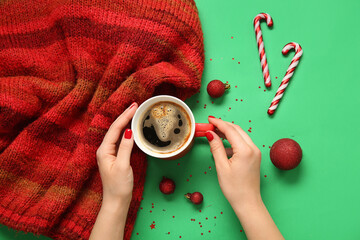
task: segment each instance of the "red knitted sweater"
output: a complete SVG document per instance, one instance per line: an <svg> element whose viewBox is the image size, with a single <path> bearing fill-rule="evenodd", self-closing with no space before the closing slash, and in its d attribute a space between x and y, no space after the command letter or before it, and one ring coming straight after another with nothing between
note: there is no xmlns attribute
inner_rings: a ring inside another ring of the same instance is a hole
<svg viewBox="0 0 360 240"><path fill-rule="evenodd" d="M139 103L154 95L168 93L184 100L199 90L204 58L201 26L194 0L0 0L0 223L16 229L45 235L57 239L88 239L100 206L102 197L101 181L96 163L95 154L108 128L118 115L135 100ZM133 195L125 230L125 240L130 238L142 194L146 168L146 156L135 147L131 160L135 179Z"/></svg>

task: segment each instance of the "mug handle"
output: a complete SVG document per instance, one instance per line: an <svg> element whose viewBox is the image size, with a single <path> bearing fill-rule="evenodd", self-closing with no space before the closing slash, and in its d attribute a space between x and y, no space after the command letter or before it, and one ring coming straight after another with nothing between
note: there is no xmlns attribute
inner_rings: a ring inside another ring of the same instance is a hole
<svg viewBox="0 0 360 240"><path fill-rule="evenodd" d="M205 123L195 123L195 137L204 137L206 132L212 130L210 131L214 131L215 130L215 126L213 124Z"/></svg>

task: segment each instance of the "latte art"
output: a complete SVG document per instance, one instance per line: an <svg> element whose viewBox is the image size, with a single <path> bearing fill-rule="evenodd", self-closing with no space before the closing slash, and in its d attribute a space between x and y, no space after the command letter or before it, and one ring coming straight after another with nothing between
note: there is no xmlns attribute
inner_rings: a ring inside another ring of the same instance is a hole
<svg viewBox="0 0 360 240"><path fill-rule="evenodd" d="M141 124L142 134L141 139L144 144L145 145L152 150L161 153L167 153L172 152L178 149L186 142L189 137L191 127L189 117L185 110L180 106L174 103L170 102L160 102L150 107L145 113L142 118Z"/></svg>

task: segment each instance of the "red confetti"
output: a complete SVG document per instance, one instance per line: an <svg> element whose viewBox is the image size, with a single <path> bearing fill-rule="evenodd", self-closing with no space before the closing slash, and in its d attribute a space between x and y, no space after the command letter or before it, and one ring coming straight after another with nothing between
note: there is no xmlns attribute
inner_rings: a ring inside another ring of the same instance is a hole
<svg viewBox="0 0 360 240"><path fill-rule="evenodd" d="M206 170L204 173L205 174L207 174Z"/></svg>
<svg viewBox="0 0 360 240"><path fill-rule="evenodd" d="M152 222L155 223L155 221Z"/></svg>
<svg viewBox="0 0 360 240"><path fill-rule="evenodd" d="M223 214L223 212L220 213Z"/></svg>
<svg viewBox="0 0 360 240"><path fill-rule="evenodd" d="M204 109L206 109L206 106L204 106Z"/></svg>
<svg viewBox="0 0 360 240"><path fill-rule="evenodd" d="M198 99L196 102L199 103Z"/></svg>
<svg viewBox="0 0 360 240"><path fill-rule="evenodd" d="M207 104L204 104L204 106L207 106Z"/></svg>
<svg viewBox="0 0 360 240"><path fill-rule="evenodd" d="M192 177L192 175L189 176Z"/></svg>
<svg viewBox="0 0 360 240"><path fill-rule="evenodd" d="M258 87L261 88L261 86Z"/></svg>
<svg viewBox="0 0 360 240"><path fill-rule="evenodd" d="M210 233L212 231L209 230L208 232Z"/></svg>
<svg viewBox="0 0 360 240"><path fill-rule="evenodd" d="M181 238L181 236L178 237Z"/></svg>
<svg viewBox="0 0 360 240"><path fill-rule="evenodd" d="M248 121L251 122L251 120Z"/></svg>
<svg viewBox="0 0 360 240"><path fill-rule="evenodd" d="M240 62L237 63L240 64Z"/></svg>
<svg viewBox="0 0 360 240"><path fill-rule="evenodd" d="M189 181L189 179L186 180Z"/></svg>
<svg viewBox="0 0 360 240"><path fill-rule="evenodd" d="M203 233L200 234L203 235Z"/></svg>
<svg viewBox="0 0 360 240"><path fill-rule="evenodd" d="M228 81L225 82L228 83Z"/></svg>
<svg viewBox="0 0 360 240"><path fill-rule="evenodd" d="M154 203L151 204L154 205Z"/></svg>
<svg viewBox="0 0 360 240"><path fill-rule="evenodd" d="M234 60L234 58L231 59Z"/></svg>
<svg viewBox="0 0 360 240"><path fill-rule="evenodd" d="M267 177L267 175L264 175L264 177Z"/></svg>
<svg viewBox="0 0 360 240"><path fill-rule="evenodd" d="M178 163L178 167L180 164L181 163Z"/></svg>
<svg viewBox="0 0 360 240"><path fill-rule="evenodd" d="M234 121L231 122L234 123Z"/></svg>
<svg viewBox="0 0 360 240"><path fill-rule="evenodd" d="M238 101L238 99L235 100Z"/></svg>
<svg viewBox="0 0 360 240"><path fill-rule="evenodd" d="M276 76L275 78L277 79L279 77Z"/></svg>
<svg viewBox="0 0 360 240"><path fill-rule="evenodd" d="M152 213L152 210L150 210L150 213Z"/></svg>
<svg viewBox="0 0 360 240"><path fill-rule="evenodd" d="M141 211L143 208L144 207L141 207Z"/></svg>
<svg viewBox="0 0 360 240"><path fill-rule="evenodd" d="M214 219L216 219L216 216L214 216Z"/></svg>
<svg viewBox="0 0 360 240"><path fill-rule="evenodd" d="M237 85L234 87L237 88Z"/></svg>
<svg viewBox="0 0 360 240"><path fill-rule="evenodd" d="M212 103L213 104L214 104L213 100Z"/></svg>
<svg viewBox="0 0 360 240"><path fill-rule="evenodd" d="M155 224L152 223L150 226L151 229L155 229Z"/></svg>
<svg viewBox="0 0 360 240"><path fill-rule="evenodd" d="M262 146L265 147L265 145Z"/></svg>
<svg viewBox="0 0 360 240"><path fill-rule="evenodd" d="M271 146L268 147L271 148Z"/></svg>
<svg viewBox="0 0 360 240"><path fill-rule="evenodd" d="M202 227L202 225L199 226Z"/></svg>
<svg viewBox="0 0 360 240"><path fill-rule="evenodd" d="M170 234L170 232L167 233Z"/></svg>
<svg viewBox="0 0 360 240"><path fill-rule="evenodd" d="M233 36L231 36L231 39L233 39Z"/></svg>
<svg viewBox="0 0 360 240"><path fill-rule="evenodd" d="M264 89L264 92L266 92L266 89Z"/></svg>
<svg viewBox="0 0 360 240"><path fill-rule="evenodd" d="M198 223L201 224L201 222Z"/></svg>
<svg viewBox="0 0 360 240"><path fill-rule="evenodd" d="M211 57L210 60L211 61L212 61Z"/></svg>
<svg viewBox="0 0 360 240"><path fill-rule="evenodd" d="M206 219L207 220L208 220L207 216Z"/></svg>
<svg viewBox="0 0 360 240"><path fill-rule="evenodd" d="M201 210L198 211L201 212Z"/></svg>
<svg viewBox="0 0 360 240"><path fill-rule="evenodd" d="M154 206L151 207L154 208Z"/></svg>
<svg viewBox="0 0 360 240"><path fill-rule="evenodd" d="M210 171L212 169L210 165L209 167Z"/></svg>
<svg viewBox="0 0 360 240"><path fill-rule="evenodd" d="M243 230L240 230L241 233Z"/></svg>
<svg viewBox="0 0 360 240"><path fill-rule="evenodd" d="M243 99L240 100L243 101Z"/></svg>
<svg viewBox="0 0 360 240"><path fill-rule="evenodd" d="M135 233L138 235L139 235L139 233Z"/></svg>

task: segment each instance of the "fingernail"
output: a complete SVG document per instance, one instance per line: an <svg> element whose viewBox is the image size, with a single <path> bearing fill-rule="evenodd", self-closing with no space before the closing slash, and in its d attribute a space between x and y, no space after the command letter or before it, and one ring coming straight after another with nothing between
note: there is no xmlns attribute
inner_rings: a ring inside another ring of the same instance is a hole
<svg viewBox="0 0 360 240"><path fill-rule="evenodd" d="M124 135L124 136L126 139L130 139L132 135L132 130L130 129L126 129Z"/></svg>
<svg viewBox="0 0 360 240"><path fill-rule="evenodd" d="M210 115L209 118L215 118L215 117Z"/></svg>
<svg viewBox="0 0 360 240"><path fill-rule="evenodd" d="M134 102L130 105L129 109L130 109L134 106L136 102Z"/></svg>
<svg viewBox="0 0 360 240"><path fill-rule="evenodd" d="M214 136L209 132L206 132L205 135L207 139L209 142L213 140Z"/></svg>

